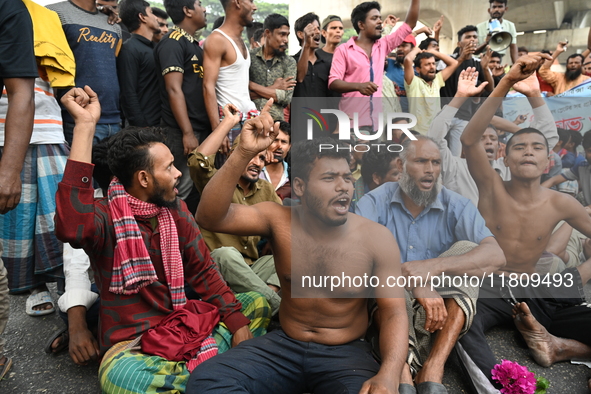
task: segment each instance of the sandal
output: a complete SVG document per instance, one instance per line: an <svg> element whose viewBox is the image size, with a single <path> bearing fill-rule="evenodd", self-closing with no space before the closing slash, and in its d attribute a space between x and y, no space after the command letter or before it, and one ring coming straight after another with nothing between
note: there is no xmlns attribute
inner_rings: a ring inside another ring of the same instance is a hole
<svg viewBox="0 0 591 394"><path fill-rule="evenodd" d="M45 290L37 293L33 293L27 298L26 303L26 314L33 316L41 316L50 314L56 311L49 291ZM44 304L51 304L51 309L36 310L32 308L39 306Z"/></svg>
<svg viewBox="0 0 591 394"><path fill-rule="evenodd" d="M12 365L12 360L10 357L6 356L0 356L0 381L3 380L7 373L10 369Z"/></svg>
<svg viewBox="0 0 591 394"><path fill-rule="evenodd" d="M69 348L69 333L67 328L63 328L55 333L46 344L44 348L45 353L52 354L56 355ZM61 339L57 347L53 348L52 345L56 339Z"/></svg>

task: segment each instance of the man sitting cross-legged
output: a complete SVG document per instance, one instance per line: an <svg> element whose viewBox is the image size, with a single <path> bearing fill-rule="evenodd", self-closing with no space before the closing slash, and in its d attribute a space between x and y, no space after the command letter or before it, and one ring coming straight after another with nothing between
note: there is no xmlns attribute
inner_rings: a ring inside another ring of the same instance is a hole
<svg viewBox="0 0 591 394"><path fill-rule="evenodd" d="M461 276L465 274L479 277L494 272L505 264L505 260L502 252L475 206L466 198L439 185L441 169L441 156L436 143L427 136L417 136L417 141L407 140L402 144L403 148L397 163L400 174L399 182L388 182L364 195L357 204L356 213L387 227L395 237L401 252L402 272L410 280L414 277L429 278L444 274ZM441 394L447 392L442 383L444 365L458 338L469 329L474 315L478 288L465 282L459 286L434 289L410 282L407 286L411 291L408 298L409 320L409 354L406 367L402 376L402 382L410 385L416 382L418 394ZM381 318L381 308L377 308L376 322Z"/></svg>
<svg viewBox="0 0 591 394"><path fill-rule="evenodd" d="M536 266L546 248L553 230L559 221L563 220L587 236L591 236L591 220L584 207L571 196L541 187L540 179L548 163L549 146L546 139L537 129L527 128L515 133L507 143L505 162L511 173L511 181L503 181L490 165L481 137L503 98L513 86L529 77L548 56L538 55L520 57L468 124L461 138L469 169L479 189L479 209L506 256L507 263L490 282L488 278L481 287L477 308L478 312L470 330L459 342L458 353L478 393L497 392L491 380L491 370L497 361L487 343L484 332L491 327L514 320L537 363L546 367L556 362L574 358L587 359L591 356L591 308L581 305L585 300L582 287L591 277L591 259L576 268L569 268L561 273L544 278L536 273ZM510 282L517 277L521 280Z"/></svg>
<svg viewBox="0 0 591 394"><path fill-rule="evenodd" d="M293 271L314 267L306 275L317 271L341 275L346 266L369 275L400 275L399 252L393 237L385 228L347 211L353 189L348 161L350 152L343 148L319 151L320 143L335 143L330 139L307 141L292 148L293 179L292 190L302 200L302 205L292 208L269 202L247 206L231 203L236 183L250 160L268 147L276 137L278 124L273 122L269 113L270 99L259 117L245 123L238 146L228 160L205 187L197 213L200 225L213 231L237 234L259 234L268 238L275 253L275 262L282 289L282 301L279 313L282 328L243 344L198 366L192 374L187 387L187 393L287 393L299 394L303 392L328 393L397 393L401 371L407 351L407 320L402 288L391 288L387 294L395 298L384 298L379 288L377 304L383 310L381 348L383 361L381 366L372 358L368 343L361 340L367 328L367 302L359 288L344 288L351 298L292 298L292 292L297 290L301 280Z"/></svg>
<svg viewBox="0 0 591 394"><path fill-rule="evenodd" d="M61 101L75 120L73 144L62 181L59 185L57 194L56 233L60 239L84 250L89 255L101 299L99 333L99 342L102 361L99 371L102 391L106 393L151 393L167 391L183 392L189 373L184 361L174 357L166 358L137 351L138 337L142 336L142 351L149 331L173 313L180 314L187 312L184 288L187 282L204 302L213 304L224 327L216 326L212 332L221 351L253 337L253 333L262 335L270 318L270 308L262 295L253 292L237 299L220 276L192 216L184 203L177 197L175 188L181 175L174 165L174 158L161 136L152 129L127 128L110 139L108 158L109 166L114 176L108 190L108 198L94 200L91 157L93 134L101 111L97 95L88 87L71 89ZM172 347L185 346L181 355L198 350L201 344L182 343L176 337L164 339L156 350L166 351ZM185 333L185 338L195 338Z"/></svg>
<svg viewBox="0 0 591 394"><path fill-rule="evenodd" d="M205 241L211 252L212 257L218 266L222 275L232 290L239 292L255 291L264 295L271 306L274 315L278 312L281 299L277 292L281 288L276 272L272 255L259 256L257 245L261 239L257 234L234 235L223 232L214 232L203 228L202 233ZM233 127L241 121L241 116L237 107L227 104L223 109L224 118L218 126L189 157L188 164L192 180L200 194L218 170L214 167L214 163L218 149ZM232 203L250 206L262 202L269 201L281 204L281 200L275 192L273 185L265 180L259 179L259 175L265 165L266 151L261 151L243 168L242 173L236 184L232 198ZM233 152L237 144L234 143L231 152Z"/></svg>

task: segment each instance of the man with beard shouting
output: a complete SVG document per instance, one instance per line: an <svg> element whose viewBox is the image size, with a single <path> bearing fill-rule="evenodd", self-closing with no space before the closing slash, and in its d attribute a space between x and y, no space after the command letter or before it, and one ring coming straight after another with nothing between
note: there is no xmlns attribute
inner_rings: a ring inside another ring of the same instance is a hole
<svg viewBox="0 0 591 394"><path fill-rule="evenodd" d="M415 47L404 59L404 78L405 88L409 102L410 112L417 117L418 122L414 129L424 135L428 130L432 120L437 114L441 108L440 101L440 89L445 86L445 81L452 77L460 62L452 57L432 49L422 52L419 47ZM436 66L436 57L446 63L447 67L438 73ZM416 71L419 75L414 75Z"/></svg>
<svg viewBox="0 0 591 394"><path fill-rule="evenodd" d="M565 51L568 42L564 41L561 41L554 52L551 59L547 59L538 71L540 76L553 87L555 95L560 94L579 85L591 77L582 74L584 58L581 54L573 54L568 57L565 73L552 72L550 68L559 55Z"/></svg>
<svg viewBox="0 0 591 394"><path fill-rule="evenodd" d="M280 289L280 284L275 269L273 255L259 256L257 245L261 239L257 234L249 234L235 235L209 231L203 227L202 234L222 275L232 290L239 292L255 291L263 294L271 306L273 315L278 312L281 299L277 293ZM191 177L200 194L218 170L213 166L221 142L240 120L240 114L235 106L228 104L223 109L224 118L217 129L213 131L189 157L188 161ZM263 202L273 202L282 204L271 182L258 178L265 164L267 152L261 151L247 163L243 169L240 177L236 183L232 199L232 203L249 206ZM229 155L232 155L239 140L239 136L234 142ZM276 142L273 147L280 144Z"/></svg>
<svg viewBox="0 0 591 394"><path fill-rule="evenodd" d="M475 207L468 199L439 185L441 158L437 145L430 137L418 136L416 141L409 140L404 143L398 164L401 177L398 182L388 182L364 195L357 204L356 213L385 226L394 234L401 252L402 272L407 278L414 277L428 278L444 274L448 276L480 276L492 273L504 265L505 261L502 251ZM413 376L419 393L448 393L442 383L445 362L458 338L469 329L475 313L475 307L478 291L471 286L451 287L434 291L429 285L422 287L418 285L407 294L407 309L409 313L409 355L400 381L413 386ZM380 305L374 315L374 322L379 324L381 317ZM430 349L430 335L437 332Z"/></svg>
<svg viewBox="0 0 591 394"><path fill-rule="evenodd" d="M189 379L186 393L273 393L296 394L304 392L327 393L399 393L399 380L407 349L407 321L402 288L394 287L384 292L380 286L376 290L377 303L382 311L381 366L372 358L368 343L362 340L368 324L366 291L349 285L332 292L330 287L307 289L314 298L292 297L292 293L302 290L301 279L297 273L306 271L305 276L321 272L327 274L369 274L383 278L400 276L399 252L392 234L381 226L348 212L353 186L349 167L350 153L343 147L319 150L320 144L329 143L334 145L334 140L327 138L296 144L292 150L293 176L293 191L301 200L301 205L291 208L267 201L250 206L231 203L238 182L247 164L276 139L278 123L274 123L268 112L272 100L268 101L260 117L247 121L241 133L240 142L228 160L205 187L197 214L199 225L212 231L235 234L258 234L268 238L274 251L277 271L282 287L282 299L280 313L281 329L247 342L198 366Z"/></svg>
<svg viewBox="0 0 591 394"><path fill-rule="evenodd" d="M196 360L179 359L178 354L199 355L206 359L211 353L211 337L201 343L195 333L176 330L180 339L175 342L161 335L161 347L145 349L147 333L176 312L186 311L194 302L188 302L184 291L186 283L204 301L219 311L220 324L216 325L217 317L200 314L199 336L213 335L220 351L265 332L265 323L270 317L268 304L260 294L253 293L234 295L217 270L198 228L185 203L177 197L176 188L182 173L174 167L174 157L163 141L164 137L152 128L127 127L109 140L108 165L114 176L108 188L108 198L94 199L92 152L92 144L96 123L101 113L97 94L87 87L71 89L61 100L75 121L73 143L64 174L56 195L56 234L59 239L85 251L89 255L100 297L99 349L93 341L88 340L75 356L79 360L102 359L99 371L102 393L134 393L183 392L190 369ZM84 321L85 307L68 309L69 320ZM83 315L74 319L72 313ZM176 348L180 353L170 354Z"/></svg>

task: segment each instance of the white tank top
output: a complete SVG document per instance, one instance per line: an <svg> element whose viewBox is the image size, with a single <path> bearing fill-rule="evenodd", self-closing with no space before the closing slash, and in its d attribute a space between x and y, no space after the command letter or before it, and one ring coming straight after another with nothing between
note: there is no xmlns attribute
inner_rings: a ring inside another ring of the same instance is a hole
<svg viewBox="0 0 591 394"><path fill-rule="evenodd" d="M248 87L249 81L250 54L247 49L247 58L245 59L242 53L232 38L219 29L213 30L218 32L228 39L232 45L236 53L236 61L232 64L224 67L220 67L219 74L215 88L218 105L223 106L230 103L236 106L242 113L246 113L252 110L256 110L256 105L250 99L249 91Z"/></svg>

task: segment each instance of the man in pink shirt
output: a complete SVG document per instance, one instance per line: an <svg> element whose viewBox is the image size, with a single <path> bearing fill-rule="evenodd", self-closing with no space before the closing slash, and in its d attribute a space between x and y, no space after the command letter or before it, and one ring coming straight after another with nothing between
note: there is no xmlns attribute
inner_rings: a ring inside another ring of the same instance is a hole
<svg viewBox="0 0 591 394"><path fill-rule="evenodd" d="M359 113L358 129L364 134L372 133L378 129L378 116L381 112L382 83L386 56L401 44L406 36L411 33L418 19L419 9L419 0L412 0L404 23L399 28L389 35L382 37L382 21L380 11L380 4L374 1L361 3L354 8L351 15L352 24L359 36L353 37L335 50L328 83L330 89L343 94L343 98L338 108L352 118L355 112ZM395 21L394 16L387 16ZM351 119L351 127L354 127Z"/></svg>

